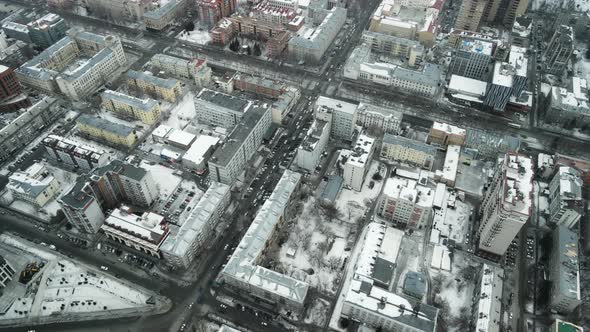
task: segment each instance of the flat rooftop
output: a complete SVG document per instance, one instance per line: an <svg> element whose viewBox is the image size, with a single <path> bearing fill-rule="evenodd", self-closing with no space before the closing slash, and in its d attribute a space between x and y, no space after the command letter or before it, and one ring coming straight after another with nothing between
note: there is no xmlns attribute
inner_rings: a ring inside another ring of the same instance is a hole
<svg viewBox="0 0 590 332"><path fill-rule="evenodd" d="M331 98L324 96L319 96L315 104L317 110L318 109L322 108L350 114L354 114L358 105L350 103L340 100Z"/></svg>
<svg viewBox="0 0 590 332"><path fill-rule="evenodd" d="M414 204L424 207L432 207L434 202L435 190L419 184L416 180L398 177L394 177L386 180L383 190L383 194L393 199L405 200Z"/></svg>
<svg viewBox="0 0 590 332"><path fill-rule="evenodd" d="M201 100L236 112L244 112L247 110L247 106L251 103L249 101L241 98L204 88L200 92L197 96L195 101L198 102Z"/></svg>

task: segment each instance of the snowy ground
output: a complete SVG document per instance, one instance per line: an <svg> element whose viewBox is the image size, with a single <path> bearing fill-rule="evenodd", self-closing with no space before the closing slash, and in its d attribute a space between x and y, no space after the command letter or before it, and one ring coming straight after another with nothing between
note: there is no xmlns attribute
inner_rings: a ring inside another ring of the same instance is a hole
<svg viewBox="0 0 590 332"><path fill-rule="evenodd" d="M462 152L461 161L459 164L455 188L466 192L466 193L481 197L483 194L483 187L487 180L487 177L493 174L493 163L479 160L471 160L471 165L466 165L462 162L467 158Z"/></svg>
<svg viewBox="0 0 590 332"><path fill-rule="evenodd" d="M369 171L368 171L361 191L359 192L351 189L343 188L337 199L336 205L340 213L340 219L346 222L355 223L359 218L363 216L366 211L378 197L385 179L374 181L374 188L369 188L373 175L379 170L379 166L382 165L380 173L384 179L386 172L386 167L378 161L372 161Z"/></svg>
<svg viewBox="0 0 590 332"><path fill-rule="evenodd" d="M176 129L184 129L191 121L196 115L194 100L195 94L191 91L184 95L184 97L180 100L178 104L174 105L169 112L168 115L165 115L165 119L162 123L166 125Z"/></svg>
<svg viewBox="0 0 590 332"><path fill-rule="evenodd" d="M531 5L533 10L537 10L541 9L545 11L550 12L559 8L573 8L579 12L587 12L590 8L590 1L586 0L533 0Z"/></svg>
<svg viewBox="0 0 590 332"><path fill-rule="evenodd" d="M151 171L153 178L157 181L160 192L160 197L164 200L172 194L180 184L182 180L180 176L175 174L176 170L169 168L159 164L152 164L143 160L140 164L140 167Z"/></svg>
<svg viewBox="0 0 590 332"><path fill-rule="evenodd" d="M195 26L195 29L192 31L184 31L184 30L175 37L180 40L202 45L207 45L211 40L211 36L210 38L209 31L205 28Z"/></svg>
<svg viewBox="0 0 590 332"><path fill-rule="evenodd" d="M313 324L317 326L323 327L327 320L328 311L330 306L329 302L325 300L320 298L316 298L310 306L308 306L307 312L304 321L307 324Z"/></svg>
<svg viewBox="0 0 590 332"><path fill-rule="evenodd" d="M546 230L550 230L547 225L546 216L549 212L548 209L549 205L549 201L548 196L541 193L548 188L548 184L544 182L535 181L533 194L535 202L535 206L537 207L537 213L538 226Z"/></svg>

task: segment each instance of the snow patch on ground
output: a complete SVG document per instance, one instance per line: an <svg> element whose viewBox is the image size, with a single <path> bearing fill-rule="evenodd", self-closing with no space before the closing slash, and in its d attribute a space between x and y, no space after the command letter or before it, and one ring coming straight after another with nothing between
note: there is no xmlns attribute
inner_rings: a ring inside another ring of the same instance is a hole
<svg viewBox="0 0 590 332"><path fill-rule="evenodd" d="M195 94L192 92L188 92L190 93L185 94L178 104L176 105L170 110L169 115L164 116L168 118L162 123L173 128L178 129L184 129L191 121L196 115L194 100Z"/></svg>
<svg viewBox="0 0 590 332"><path fill-rule="evenodd" d="M326 323L328 311L329 311L330 303L326 300L320 298L316 298L313 302L308 308L304 321L307 324L313 324L317 326L323 327Z"/></svg>
<svg viewBox="0 0 590 332"><path fill-rule="evenodd" d="M340 213L340 219L347 222L354 223L361 217L379 195L384 181L384 179L377 181L372 181L372 176L379 171L381 163L377 161L372 161L369 171L367 172L363 186L360 192L351 189L343 188L337 199L336 207L337 207ZM386 174L386 168L383 164L380 171L381 176L384 178ZM369 188L371 181L375 182L373 188Z"/></svg>
<svg viewBox="0 0 590 332"><path fill-rule="evenodd" d="M176 171L173 169L158 164L154 164L144 161L142 161L139 166L152 172L152 178L156 179L160 192L160 196L162 200L166 199L169 196L174 192L179 185L182 180L180 176L174 174Z"/></svg>
<svg viewBox="0 0 590 332"><path fill-rule="evenodd" d="M212 40L207 29L199 30L199 27L195 27L194 31L183 31L179 33L176 37L178 39L184 41L201 45L206 45Z"/></svg>

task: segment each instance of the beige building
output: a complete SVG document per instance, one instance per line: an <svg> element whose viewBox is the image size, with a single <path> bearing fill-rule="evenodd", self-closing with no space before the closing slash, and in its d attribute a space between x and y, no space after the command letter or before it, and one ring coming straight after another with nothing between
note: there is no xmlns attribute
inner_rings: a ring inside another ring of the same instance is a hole
<svg viewBox="0 0 590 332"><path fill-rule="evenodd" d="M455 27L456 29L472 31L477 31L488 2L487 0L465 0L462 1L459 13L455 23Z"/></svg>
<svg viewBox="0 0 590 332"><path fill-rule="evenodd" d="M141 99L118 92L117 91L107 90L101 94L102 102L103 107L112 112L124 114L125 115L141 121L146 124L150 125L154 124L159 120L161 111L159 103L152 99Z"/></svg>
<svg viewBox="0 0 590 332"><path fill-rule="evenodd" d="M432 168L436 154L436 147L429 145L425 143L409 139L401 136L392 135L386 133L384 136L381 151L381 158L396 162L409 163L429 170Z"/></svg>
<svg viewBox="0 0 590 332"><path fill-rule="evenodd" d="M165 4L150 11L144 14L144 22L147 29L158 30L162 30L174 21L178 15L187 14L182 12L186 9L186 0L170 0Z"/></svg>
<svg viewBox="0 0 590 332"><path fill-rule="evenodd" d="M94 117L84 114L77 118L77 129L82 133L94 138L116 145L121 145L131 147L138 139L135 129L103 119Z"/></svg>
<svg viewBox="0 0 590 332"><path fill-rule="evenodd" d="M146 73L129 70L127 73L127 82L129 86L138 89L144 93L153 94L158 97L170 102L175 102L178 97L180 96L182 91L180 81L173 79L166 79L157 77Z"/></svg>
<svg viewBox="0 0 590 332"><path fill-rule="evenodd" d="M465 141L466 133L465 129L444 123L438 122L434 122L431 128L427 139L427 143L432 144L436 144L441 146L456 145L463 145Z"/></svg>
<svg viewBox="0 0 590 332"><path fill-rule="evenodd" d="M104 13L114 19L119 19L133 21L137 21L142 19L145 12L149 11L153 2L152 0L128 0L124 1L118 0L80 0L80 5L89 9L91 13Z"/></svg>
<svg viewBox="0 0 590 332"><path fill-rule="evenodd" d="M8 190L11 192L14 199L25 201L33 204L38 207L42 207L56 195L60 188L60 185L57 179L40 163L35 163L24 171L18 171L13 173L9 178L9 182L7 186Z"/></svg>

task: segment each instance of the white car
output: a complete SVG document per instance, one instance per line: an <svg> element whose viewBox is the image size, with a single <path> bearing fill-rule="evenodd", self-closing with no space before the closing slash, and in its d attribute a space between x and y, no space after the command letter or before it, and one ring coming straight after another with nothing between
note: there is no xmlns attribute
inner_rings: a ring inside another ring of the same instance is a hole
<svg viewBox="0 0 590 332"><path fill-rule="evenodd" d="M106 271L108 271L109 268L105 266L100 266L100 269Z"/></svg>

